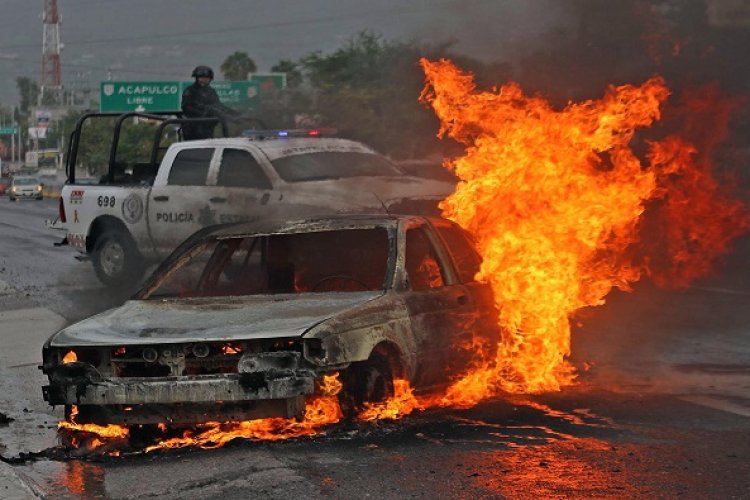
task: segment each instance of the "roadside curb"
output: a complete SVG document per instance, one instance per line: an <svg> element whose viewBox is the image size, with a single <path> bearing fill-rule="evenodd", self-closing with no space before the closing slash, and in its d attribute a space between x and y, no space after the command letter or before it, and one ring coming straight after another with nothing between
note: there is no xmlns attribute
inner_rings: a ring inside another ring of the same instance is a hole
<svg viewBox="0 0 750 500"><path fill-rule="evenodd" d="M35 494L31 487L26 484L16 472L13 467L0 460L0 498L7 500L17 500L36 499L41 498L39 495Z"/></svg>

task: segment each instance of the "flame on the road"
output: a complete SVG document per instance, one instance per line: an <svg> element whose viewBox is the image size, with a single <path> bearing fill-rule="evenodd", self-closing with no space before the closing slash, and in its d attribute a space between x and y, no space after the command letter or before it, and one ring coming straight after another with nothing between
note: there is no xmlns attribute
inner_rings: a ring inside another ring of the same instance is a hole
<svg viewBox="0 0 750 500"><path fill-rule="evenodd" d="M427 82L420 99L432 106L441 122L440 137L446 135L466 145L465 154L449 164L460 180L455 193L441 203L443 214L471 232L484 259L478 278L493 285L504 340L493 363L471 372L450 389L441 403L449 405L472 404L499 391L530 392L556 390L575 381L575 371L566 359L570 353L570 316L583 307L601 305L613 287L626 290L645 273L657 273L647 254L638 261L632 258L647 208L656 207L668 230L660 244L669 248L675 261L685 263L683 276L696 277L726 249L729 241L748 228L747 215L741 204L722 197L710 171L710 162L696 162L696 148L675 135L645 144L649 149L642 161L633 151L634 133L661 119L662 107L670 93L663 79L655 76L639 86L629 85L608 88L602 99L570 104L558 111L542 98L526 96L514 82L487 92L477 91L473 77L446 60L435 62L421 60Z"/></svg>
<svg viewBox="0 0 750 500"><path fill-rule="evenodd" d="M113 424L109 424L105 426L94 424L80 424L75 421L78 414L78 407L72 404L69 419L58 422L58 431L65 433L68 439L67 445L72 448L83 448L90 452L99 450L106 444L113 441L126 440L129 436L129 431L126 427Z"/></svg>
<svg viewBox="0 0 750 500"><path fill-rule="evenodd" d="M146 452L162 449L169 449L193 446L208 449L220 447L237 438L274 441L316 434L320 427L338 422L343 416L338 401L338 394L342 387L338 373L324 376L319 389L320 395L309 399L306 404L303 420L298 422L294 419L278 418L270 418L236 422L210 422L185 431L182 437L167 439L145 449Z"/></svg>
<svg viewBox="0 0 750 500"><path fill-rule="evenodd" d="M392 420L401 418L417 410L425 409L425 405L430 403L421 402L414 396L413 391L408 381L403 379L397 379L393 381L394 389L394 395L381 403L365 403L365 408L356 416L360 420L367 421L388 419Z"/></svg>

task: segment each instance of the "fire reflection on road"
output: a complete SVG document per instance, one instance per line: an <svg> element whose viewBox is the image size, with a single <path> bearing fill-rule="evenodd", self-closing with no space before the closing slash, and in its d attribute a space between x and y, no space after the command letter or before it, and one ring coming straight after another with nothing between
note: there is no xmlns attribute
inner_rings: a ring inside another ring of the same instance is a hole
<svg viewBox="0 0 750 500"><path fill-rule="evenodd" d="M201 464L211 452L213 461L234 463L242 456L253 462L270 451L274 458L316 483L322 493L341 493L365 465L386 477L397 477L392 487L404 495L424 495L425 489L449 492L463 491L481 495L510 497L643 495L656 492L652 487L664 478L656 468L643 482L641 460L647 461L648 450L642 444L650 438L598 415L594 411L543 398L519 396L488 401L468 410L438 409L415 412L408 419L340 424L321 435L271 443L237 440L222 450L181 452L180 461ZM116 489L123 473L145 478L144 488L153 474L158 488L172 488L162 482L160 470L171 465L175 458L173 450L158 454L130 453L117 457L98 457L96 463L84 460L36 462L27 473L53 498L105 497L117 492L107 490L106 485ZM310 470L305 469L321 455L338 457L333 462ZM108 474L114 474L112 483L106 480ZM248 472L238 468L240 475Z"/></svg>
<svg viewBox="0 0 750 500"><path fill-rule="evenodd" d="M67 463L65 468L60 471L60 482L67 488L68 492L88 497L104 493L103 482L104 484L104 470L101 466L77 460L74 460Z"/></svg>

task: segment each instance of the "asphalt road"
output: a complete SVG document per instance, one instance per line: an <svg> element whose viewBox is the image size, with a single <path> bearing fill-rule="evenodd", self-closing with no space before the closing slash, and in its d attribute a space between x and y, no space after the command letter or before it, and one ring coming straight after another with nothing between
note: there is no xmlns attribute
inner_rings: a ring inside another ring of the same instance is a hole
<svg viewBox="0 0 750 500"><path fill-rule="evenodd" d="M12 203L0 197L0 413L13 420L6 423L0 415L0 465L21 478L38 495L53 498L281 498L296 497L467 498L611 497L628 498L750 498L750 283L747 259L750 238L741 239L719 275L680 293L658 290L647 284L638 285L633 293L610 295L607 305L582 313L573 338L573 362L582 369L579 384L562 392L535 396L506 396L466 410L441 409L417 413L397 422L333 425L324 435L281 442L233 442L223 449L134 454L117 458L72 458L58 452L55 423L61 418L61 410L47 407L41 397L42 376L37 367L42 342L59 327L121 303L130 291L111 292L98 285L89 264L76 261L72 249L52 246L60 238L44 228L44 219L56 216L55 201Z"/></svg>

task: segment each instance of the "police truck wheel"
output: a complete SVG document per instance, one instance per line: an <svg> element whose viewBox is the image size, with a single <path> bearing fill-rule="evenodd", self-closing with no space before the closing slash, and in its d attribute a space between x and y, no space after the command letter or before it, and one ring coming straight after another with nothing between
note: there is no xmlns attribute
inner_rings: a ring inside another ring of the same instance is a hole
<svg viewBox="0 0 750 500"><path fill-rule="evenodd" d="M92 260L96 274L100 281L108 286L119 286L133 284L142 276L142 260L131 237L123 232L115 230L107 230L97 238L92 255Z"/></svg>

